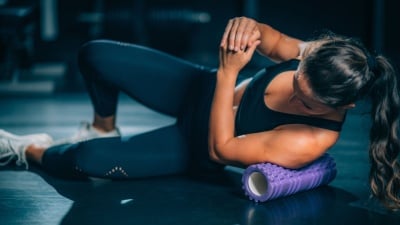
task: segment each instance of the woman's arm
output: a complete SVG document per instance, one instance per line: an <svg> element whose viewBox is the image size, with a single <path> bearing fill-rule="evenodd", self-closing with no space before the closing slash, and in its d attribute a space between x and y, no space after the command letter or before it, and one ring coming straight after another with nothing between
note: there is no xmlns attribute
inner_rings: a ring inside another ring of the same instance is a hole
<svg viewBox="0 0 400 225"><path fill-rule="evenodd" d="M321 128L314 128L307 125L292 124L281 126L280 128L269 131L244 135L231 138L222 145L218 145L210 155L211 159L217 162L228 165L237 165L246 166L257 163L268 162L287 168L295 169L300 168L315 160L328 150L337 140L339 136L337 132L333 131L325 130Z"/></svg>
<svg viewBox="0 0 400 225"><path fill-rule="evenodd" d="M260 45L257 47L257 51L261 54L277 62L283 61L298 57L300 52L300 45L304 42L296 38L294 38L280 32L267 24L259 23L251 18L241 17L230 19L224 33L221 45L227 44L229 49L233 51L238 51L246 48L257 40L261 41Z"/></svg>
<svg viewBox="0 0 400 225"><path fill-rule="evenodd" d="M221 41L220 52L220 63L217 74L217 82L215 90L210 114L209 135L209 154L211 159L224 164L239 165L247 165L262 162L269 162L290 168L298 168L303 166L312 161L321 155L331 146L335 143L338 137L337 132L316 128L305 125L285 125L271 131L250 134L236 137L234 127L234 115L233 108L235 100L234 98L235 84L239 71L249 62L256 48L265 53L276 58L297 57L299 50L300 41L292 40L284 40L284 36L266 25L260 29L256 28L260 25L254 23L250 20L241 18L231 21L227 28ZM245 45L233 38L242 35ZM282 53L284 50L293 53L287 54ZM259 47L262 41L264 41L263 46ZM273 36L269 41L267 36Z"/></svg>
<svg viewBox="0 0 400 225"><path fill-rule="evenodd" d="M219 55L219 67L217 73L217 81L210 113L209 136L209 149L211 155L218 154L221 146L223 146L233 138L235 133L234 126L234 111L233 111L235 87L237 77L239 72L250 60L256 48L261 41L257 40L245 50L233 51L228 49L227 43L221 45Z"/></svg>

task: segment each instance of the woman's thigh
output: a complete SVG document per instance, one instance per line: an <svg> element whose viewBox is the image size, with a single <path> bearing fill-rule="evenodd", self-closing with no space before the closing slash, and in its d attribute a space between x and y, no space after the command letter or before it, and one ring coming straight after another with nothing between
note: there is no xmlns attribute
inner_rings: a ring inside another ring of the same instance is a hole
<svg viewBox="0 0 400 225"><path fill-rule="evenodd" d="M137 45L124 43L108 40L95 40L83 45L79 53L79 62L80 70L87 81L96 80L117 88L138 101L151 108L161 112L172 116L176 116L185 102L186 97L201 76L215 72L214 70L184 60L154 49Z"/></svg>

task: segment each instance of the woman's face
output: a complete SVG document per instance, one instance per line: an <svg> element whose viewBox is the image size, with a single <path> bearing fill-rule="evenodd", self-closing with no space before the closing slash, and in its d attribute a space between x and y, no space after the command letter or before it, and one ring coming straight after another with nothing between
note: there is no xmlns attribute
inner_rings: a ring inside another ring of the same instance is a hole
<svg viewBox="0 0 400 225"><path fill-rule="evenodd" d="M332 112L337 110L320 102L316 97L309 85L308 81L304 75L298 71L296 71L293 77L293 94L288 101L295 106L299 111L307 115L314 116L318 116L325 115Z"/></svg>

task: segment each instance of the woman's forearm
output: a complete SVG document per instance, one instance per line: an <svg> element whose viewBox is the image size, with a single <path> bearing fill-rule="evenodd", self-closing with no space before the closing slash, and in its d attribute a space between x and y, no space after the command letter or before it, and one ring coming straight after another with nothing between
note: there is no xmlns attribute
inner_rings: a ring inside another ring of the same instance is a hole
<svg viewBox="0 0 400 225"><path fill-rule="evenodd" d="M239 72L250 60L260 42L259 40L255 40L251 43L246 43L247 48L241 48L237 50L232 50L230 41L236 32L235 20L230 20L221 41L219 55L219 67L216 75L217 81L210 113L209 134L209 149L211 158L221 162L231 153L228 147L227 147L230 140L234 138L234 116L233 107L236 81Z"/></svg>
<svg viewBox="0 0 400 225"><path fill-rule="evenodd" d="M217 75L217 82L214 94L210 115L210 125L209 144L211 156L213 154L219 158L221 157L220 148L224 145L231 139L234 137L234 114L233 109L234 91L236 79L236 75L235 72L229 72L218 70Z"/></svg>

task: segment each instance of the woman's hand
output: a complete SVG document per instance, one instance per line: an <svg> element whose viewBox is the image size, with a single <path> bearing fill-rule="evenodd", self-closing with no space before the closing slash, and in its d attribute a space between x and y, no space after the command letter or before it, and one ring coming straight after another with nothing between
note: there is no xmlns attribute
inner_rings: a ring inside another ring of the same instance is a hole
<svg viewBox="0 0 400 225"><path fill-rule="evenodd" d="M261 35L260 30L256 21L252 19L244 17L239 17L230 19L225 29L221 42L220 46L227 46L229 50L237 52L240 50L245 50L254 44L255 41L260 40Z"/></svg>
<svg viewBox="0 0 400 225"><path fill-rule="evenodd" d="M221 47L226 45L228 49L232 51L237 52L245 50L254 44L258 40L262 41L257 48L258 53L271 59L274 61L279 62L284 61L298 57L300 51L299 46L304 42L300 40L289 36L280 32L269 25L268 24L260 23L250 18L242 17L237 17L230 20L227 25L221 41Z"/></svg>
<svg viewBox="0 0 400 225"><path fill-rule="evenodd" d="M237 51L233 51L228 48L227 43L225 43L220 47L219 56L219 71L226 75L232 75L237 76L240 70L250 61L255 50L260 43L260 40L256 40L256 41L250 44L248 44L246 48L242 50Z"/></svg>

